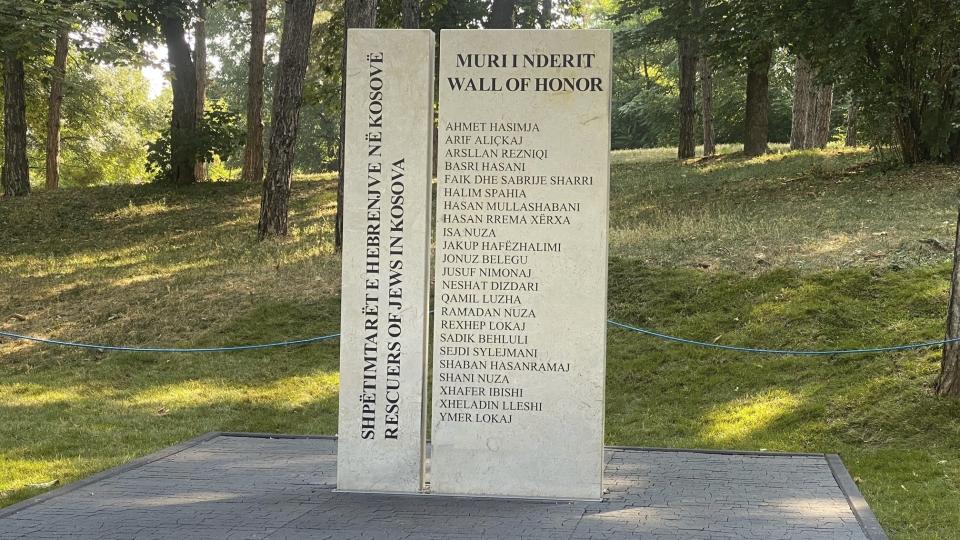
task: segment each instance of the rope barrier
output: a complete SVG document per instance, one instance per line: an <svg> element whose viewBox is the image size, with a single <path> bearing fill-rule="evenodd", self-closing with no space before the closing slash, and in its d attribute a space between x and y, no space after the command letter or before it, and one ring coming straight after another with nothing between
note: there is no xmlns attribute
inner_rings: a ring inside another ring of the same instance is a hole
<svg viewBox="0 0 960 540"><path fill-rule="evenodd" d="M746 353L791 356L829 356L876 353L885 353L930 348L960 342L960 338L931 341L885 347L830 350L800 350L753 348L699 341L670 335L608 319L608 324L615 327L670 342L706 348ZM57 340L24 335L8 332L0 331L0 337L59 346L104 351L127 352L180 353L197 353L230 352L309 345L341 337L341 333L268 343L219 347L189 348L135 347L104 345Z"/></svg>
<svg viewBox="0 0 960 540"><path fill-rule="evenodd" d="M106 351L127 352L183 353L231 352L249 350L256 350L281 347L299 346L321 342L339 337L340 333L314 337L260 344L202 348L171 348L149 347L135 347L104 345L57 340L23 335L0 331L0 337L68 347Z"/></svg>
<svg viewBox="0 0 960 540"><path fill-rule="evenodd" d="M827 350L798 350L776 349L753 348L719 344L688 339L669 335L611 320L607 320L610 325L670 342L678 343L700 347L748 353L790 356L829 356L872 353L882 353L929 348L947 344L960 342L960 338L931 341L885 347L853 349Z"/></svg>

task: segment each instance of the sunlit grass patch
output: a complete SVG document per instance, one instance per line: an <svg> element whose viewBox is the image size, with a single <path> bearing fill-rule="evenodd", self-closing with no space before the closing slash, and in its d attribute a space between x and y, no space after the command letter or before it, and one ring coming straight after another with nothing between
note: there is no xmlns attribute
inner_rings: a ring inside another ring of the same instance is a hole
<svg viewBox="0 0 960 540"><path fill-rule="evenodd" d="M339 378L336 373L318 373L310 375L298 375L264 384L233 384L228 381L214 379L207 381L193 380L171 383L145 389L125 398L125 402L135 406L154 407L165 414L169 412L188 409L199 405L210 406L244 403L270 403L281 409L286 408L292 410L301 409L316 399L336 396Z"/></svg>
<svg viewBox="0 0 960 540"><path fill-rule="evenodd" d="M717 407L706 415L705 422L701 437L710 441L714 441L719 448L727 441L748 438L754 433L768 427L773 422L795 411L802 403L802 398L784 389L772 389L753 395L742 397ZM740 390L736 387L734 393Z"/></svg>

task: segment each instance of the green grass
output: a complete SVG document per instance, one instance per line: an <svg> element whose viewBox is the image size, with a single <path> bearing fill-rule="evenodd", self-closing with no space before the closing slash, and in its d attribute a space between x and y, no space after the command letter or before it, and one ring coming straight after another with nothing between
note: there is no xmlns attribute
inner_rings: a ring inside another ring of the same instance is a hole
<svg viewBox="0 0 960 540"><path fill-rule="evenodd" d="M709 159L678 167L670 151L627 151L614 153L614 174L617 179L612 186L611 253L669 267L697 267L752 272L774 266L806 270L864 265L901 268L943 260L945 253L936 243L950 244L956 222L957 170L941 166L924 166L911 170L885 171L882 165L870 163L871 155L860 150L833 148L823 151L773 153L756 159Z"/></svg>
<svg viewBox="0 0 960 540"><path fill-rule="evenodd" d="M958 170L939 166L887 170L862 151L831 149L824 152L779 153L750 161L734 155L676 164L669 149L614 153L611 220L610 313L613 319L718 343L784 348L834 348L888 345L942 336L957 200ZM257 244L254 234L259 198L255 186L212 184L176 190L139 186L68 190L0 202L0 329L84 341L153 345L212 345L257 342L328 333L339 326L339 261L331 249L334 183L328 175L297 179L291 217L295 227L289 240ZM956 538L960 515L960 402L935 398L930 389L938 367L937 351L827 358L755 356L682 347L612 328L609 333L607 400L608 444L827 452L839 452L886 529L895 538ZM56 479L68 482L207 431L230 430L332 434L336 432L337 342L298 349L203 355L121 354L74 350L0 341L0 506L40 493L29 485Z"/></svg>

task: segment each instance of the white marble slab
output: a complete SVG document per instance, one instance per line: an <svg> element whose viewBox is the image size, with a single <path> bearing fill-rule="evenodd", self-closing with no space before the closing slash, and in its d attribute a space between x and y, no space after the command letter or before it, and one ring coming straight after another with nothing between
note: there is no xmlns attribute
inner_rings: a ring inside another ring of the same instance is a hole
<svg viewBox="0 0 960 540"><path fill-rule="evenodd" d="M424 483L424 410L429 282L434 66L435 35L430 30L384 30L350 29L348 35L343 253L340 358L340 388L337 471L339 491L419 492Z"/></svg>
<svg viewBox="0 0 960 540"><path fill-rule="evenodd" d="M514 30L492 31L446 30L441 32L440 91L432 408L431 492L441 494L596 499L601 497L605 359L611 78L611 32L604 30Z"/></svg>

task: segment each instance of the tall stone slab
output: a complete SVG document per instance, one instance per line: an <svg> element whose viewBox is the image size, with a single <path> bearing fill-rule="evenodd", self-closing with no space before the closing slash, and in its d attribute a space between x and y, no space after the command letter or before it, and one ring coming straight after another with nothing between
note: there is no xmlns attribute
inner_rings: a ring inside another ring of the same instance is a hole
<svg viewBox="0 0 960 540"><path fill-rule="evenodd" d="M439 148L438 153L432 415L431 492L440 494L595 499L601 498L605 360L611 73L611 34L605 30L514 30L492 31L441 31Z"/></svg>
<svg viewBox="0 0 960 540"><path fill-rule="evenodd" d="M420 492L424 483L425 391L428 326L434 66L435 35L430 30L386 30L350 29L348 37L346 72L346 138L344 152L344 235L342 273L339 419L337 465L338 490L374 492Z"/></svg>

